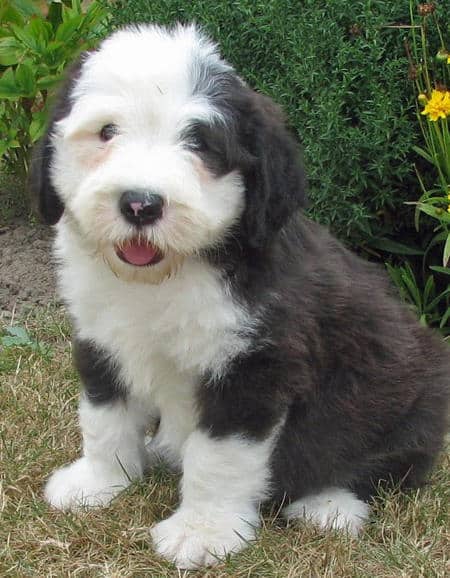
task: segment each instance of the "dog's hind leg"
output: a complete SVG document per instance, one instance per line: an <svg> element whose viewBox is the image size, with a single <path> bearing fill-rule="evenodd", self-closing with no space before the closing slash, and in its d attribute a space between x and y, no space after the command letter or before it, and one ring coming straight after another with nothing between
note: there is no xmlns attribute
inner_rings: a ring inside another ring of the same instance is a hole
<svg viewBox="0 0 450 578"><path fill-rule="evenodd" d="M326 529L341 529L355 535L360 531L369 514L369 508L368 504L359 499L351 491L341 488L331 488L324 489L319 493L305 496L293 502L283 510L283 515L289 520L297 518L303 518L321 528Z"/></svg>
<svg viewBox="0 0 450 578"><path fill-rule="evenodd" d="M120 399L100 404L94 404L86 397L82 397L79 411L83 442L83 456L71 464L54 472L45 486L45 498L54 507L65 510L106 505L135 479L142 476L145 468L146 454L144 444L144 438L147 416L141 406L129 399L125 401Z"/></svg>

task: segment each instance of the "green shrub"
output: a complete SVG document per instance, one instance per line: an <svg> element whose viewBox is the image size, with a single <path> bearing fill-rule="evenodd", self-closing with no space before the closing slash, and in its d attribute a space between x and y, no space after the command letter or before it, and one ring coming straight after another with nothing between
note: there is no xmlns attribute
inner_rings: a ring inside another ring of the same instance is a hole
<svg viewBox="0 0 450 578"><path fill-rule="evenodd" d="M105 15L104 9L94 2L86 10L82 9L81 0L72 0L68 2L49 2L47 15L35 3L30 0L0 0L0 157L3 169L20 174L27 174L29 152L34 142L42 135L47 117L48 98L55 86L61 78L64 68L83 50L92 46L102 29L102 21Z"/></svg>
<svg viewBox="0 0 450 578"><path fill-rule="evenodd" d="M415 269L407 262L399 266L388 265L388 270L403 299L411 304L423 324L438 327L450 342L450 206L450 54L447 48L450 38L446 38L435 16L435 5L431 3L417 5L411 0L411 32L407 47L417 100L417 115L416 124L421 127L422 137L414 150L423 160L423 165L429 169L430 185L425 186L421 173L416 166L420 195L419 202L413 203L416 207L415 220L417 231L422 230L425 221L426 228L432 231L432 236L428 241L426 235L422 242L426 246L421 265L417 262Z"/></svg>
<svg viewBox="0 0 450 578"><path fill-rule="evenodd" d="M154 22L168 24L178 21L197 21L220 43L222 53L255 88L269 94L284 107L291 125L303 143L310 182L311 213L314 218L330 226L341 236L357 243L366 242L402 227L413 212L402 203L417 199L417 185L412 165L412 148L419 134L414 118L414 97L408 77L408 64L403 43L407 30L387 26L397 23L409 24L409 0L362 0L351 2L344 0L304 0L298 3L287 0L238 0L222 3L209 0L161 0L120 0L111 5L113 27L134 22Z"/></svg>

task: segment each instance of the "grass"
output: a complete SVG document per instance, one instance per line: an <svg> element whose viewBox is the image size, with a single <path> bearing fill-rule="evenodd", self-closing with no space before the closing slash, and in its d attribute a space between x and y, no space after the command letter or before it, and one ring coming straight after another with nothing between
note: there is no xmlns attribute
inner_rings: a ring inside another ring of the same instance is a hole
<svg viewBox="0 0 450 578"><path fill-rule="evenodd" d="M18 319L0 319L0 336L11 324L25 327L31 339L28 345L8 345L0 350L0 556L0 576L25 577L56 577L161 578L178 576L284 578L304 577L319 578L387 578L442 577L450 575L449 541L450 465L449 456L443 456L427 487L407 495L393 491L380 497L375 504L370 523L360 539L355 540L337 533L321 533L305 524L296 523L288 526L272 512L266 513L258 541L239 555L234 556L214 568L194 573L178 571L155 555L148 540L147 528L169 514L177 505L177 477L161 468L144 481L134 484L107 508L79 514L66 514L50 510L42 499L42 487L47 476L53 469L75 458L79 452L80 444L76 413L78 392L78 379L71 365L70 328L61 310L49 308L35 311Z"/></svg>

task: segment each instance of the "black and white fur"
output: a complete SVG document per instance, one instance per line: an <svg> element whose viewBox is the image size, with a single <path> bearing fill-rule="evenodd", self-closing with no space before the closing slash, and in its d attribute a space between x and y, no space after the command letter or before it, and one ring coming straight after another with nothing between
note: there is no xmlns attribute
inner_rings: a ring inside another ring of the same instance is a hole
<svg viewBox="0 0 450 578"><path fill-rule="evenodd" d="M252 91L218 55L216 47L193 27L138 26L116 32L72 69L33 163L33 179L43 217L55 227L60 289L73 319L75 338L74 358L84 386L79 412L83 441L83 457L51 475L44 492L49 504L62 509L106 504L151 466L152 456L161 456L182 471L180 506L172 516L150 529L156 550L181 568L215 563L218 557L242 549L255 535L259 522L258 506L267 499L284 504L287 518L306 517L321 527L342 528L357 533L369 515L368 501L382 480L414 487L422 484L442 446L446 425L450 378L450 351L394 298L382 271L352 254L322 228L306 219L300 211L305 202L305 180L296 144L286 130L278 109L270 100ZM131 189L158 191L165 203L162 219L137 231L121 217L117 203L123 191ZM115 248L138 234L160 250L164 258L157 264L137 268L119 259ZM117 132L107 141L100 139L102 127L112 124ZM152 423L158 429L149 447L145 445L145 432Z"/></svg>

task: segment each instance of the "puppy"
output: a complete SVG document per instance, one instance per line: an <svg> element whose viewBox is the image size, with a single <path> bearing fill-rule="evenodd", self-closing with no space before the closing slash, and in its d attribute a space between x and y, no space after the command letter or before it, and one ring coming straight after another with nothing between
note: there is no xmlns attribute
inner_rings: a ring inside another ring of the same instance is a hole
<svg viewBox="0 0 450 578"><path fill-rule="evenodd" d="M306 219L300 211L305 202L305 179L296 144L286 130L278 108L267 98L252 91L219 55L216 46L194 27L137 26L118 31L75 65L62 89L46 133L35 155L31 174L43 218L56 228L55 254L58 262L60 291L74 323L74 359L84 386L78 411L83 439L82 457L51 475L44 492L50 505L64 510L107 504L160 457L182 471L180 505L173 515L150 529L156 551L182 569L217 563L217 558L239 550L254 538L259 524L258 506L268 499L283 505L286 518L304 517L322 528L341 528L356 534L369 516L368 502L380 482L389 481L411 488L422 484L444 442L449 394L450 364L449 347L420 325L396 298L379 268L356 257L319 226ZM149 426L157 430L148 448L144 438Z"/></svg>

